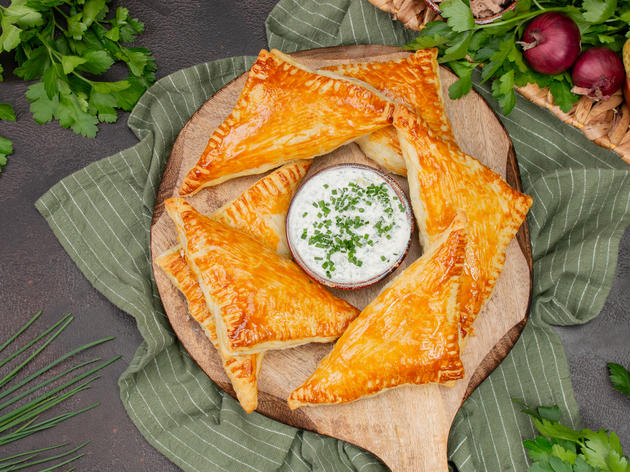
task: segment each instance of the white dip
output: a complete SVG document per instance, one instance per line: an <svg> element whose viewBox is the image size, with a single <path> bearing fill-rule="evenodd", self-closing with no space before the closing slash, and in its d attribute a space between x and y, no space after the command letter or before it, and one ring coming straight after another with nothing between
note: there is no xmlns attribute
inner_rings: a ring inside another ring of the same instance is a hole
<svg viewBox="0 0 630 472"><path fill-rule="evenodd" d="M322 171L315 175L303 185L293 200L287 220L287 230L294 252L313 273L333 283L352 284L369 280L385 272L399 261L404 255L411 236L411 223L407 215L408 207L406 202L402 202L387 180L369 168L345 166L336 166Z"/></svg>

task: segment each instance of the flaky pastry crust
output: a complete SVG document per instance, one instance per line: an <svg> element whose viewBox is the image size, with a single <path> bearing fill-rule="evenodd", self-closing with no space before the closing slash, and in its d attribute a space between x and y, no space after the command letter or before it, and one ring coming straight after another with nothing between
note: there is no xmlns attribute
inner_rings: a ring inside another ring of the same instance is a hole
<svg viewBox="0 0 630 472"><path fill-rule="evenodd" d="M297 188L310 167L312 161L300 160L285 165L259 180L245 191L235 200L228 203L214 213L212 218L234 228L238 229L248 234L266 247L285 257L290 257L290 251L286 240L285 221L289 206Z"/></svg>
<svg viewBox="0 0 630 472"><path fill-rule="evenodd" d="M207 307L203 293L194 275L186 263L180 246L175 246L158 257L156 262L168 277L176 288L182 292L186 299L190 315L197 321L214 346L218 348L215 320ZM258 354L233 356L224 354L219 350L223 367L231 382L239 402L245 411L249 413L255 410L258 404L257 393L257 380L263 357L263 353Z"/></svg>
<svg viewBox="0 0 630 472"><path fill-rule="evenodd" d="M246 234L198 213L191 205L181 198L170 198L165 201L165 207L175 224L179 241L184 250L186 260L196 277L204 294L208 307L215 317L219 346L227 354L251 354L272 349L282 349L312 342L329 342L340 336L350 322L358 314L358 310L345 301L334 296L306 275L293 261L283 258Z"/></svg>
<svg viewBox="0 0 630 472"><path fill-rule="evenodd" d="M459 290L465 255L466 241L465 216L461 212L434 246L390 283L361 313L351 324L307 381L290 394L288 404L291 409L306 405L347 403L404 384L444 383L463 378L464 368L460 358L459 331Z"/></svg>
<svg viewBox="0 0 630 472"><path fill-rule="evenodd" d="M269 174L252 185L236 199L226 204L212 215L214 219L250 235L268 248L288 257L289 251L286 241L285 219L291 200L299 184L310 167L310 161L301 160L289 163ZM158 257L156 262L174 284L186 298L190 315L197 321L214 346L218 348L215 319L207 307L203 293L193 273L187 264L180 246L175 246ZM222 363L235 391L237 398L245 411L249 413L257 408L257 380L264 353L257 354L232 356L219 349Z"/></svg>
<svg viewBox="0 0 630 472"><path fill-rule="evenodd" d="M367 88L342 78L334 78L318 74L276 50L269 52L262 50L248 74L247 81L235 107L227 118L211 135L207 145L196 165L188 172L180 190L180 195L192 194L207 186L211 186L236 177L261 173L276 167L290 160L311 158L327 153L364 135L391 124L393 104Z"/></svg>
<svg viewBox="0 0 630 472"><path fill-rule="evenodd" d="M403 59L383 62L366 62L347 64L323 68L341 75L354 78L369 84L388 98L413 110L424 119L428 126L436 136L440 136L445 140L455 142L451 124L444 108L437 58L437 49L433 48L418 51ZM357 143L366 155L383 167L397 174L406 175L406 168L395 129L390 126L359 138Z"/></svg>
<svg viewBox="0 0 630 472"><path fill-rule="evenodd" d="M521 226L532 203L532 198L510 187L502 177L472 157L463 153L454 142L445 141L436 136L422 118L403 106L397 106L394 122L400 141L407 168L411 202L419 229L421 243L425 249L433 245L458 211L464 211L468 219L469 243L467 247L462 286L463 298L461 324L464 335L471 332L473 323L482 307L489 298L503 267L507 247Z"/></svg>

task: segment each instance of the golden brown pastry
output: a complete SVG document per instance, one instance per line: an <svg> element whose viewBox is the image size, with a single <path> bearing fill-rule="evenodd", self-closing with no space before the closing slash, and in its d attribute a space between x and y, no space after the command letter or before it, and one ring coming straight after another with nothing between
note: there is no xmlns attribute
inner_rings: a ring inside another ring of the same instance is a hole
<svg viewBox="0 0 630 472"><path fill-rule="evenodd" d="M247 233L267 247L283 255L289 255L289 250L286 242L285 219L291 200L299 184L310 167L311 162L302 160L287 164L259 180L245 191L235 200L226 204L211 216L216 220ZM185 296L191 316L198 322L213 345L217 348L217 340L215 319L208 310L203 293L194 275L186 263L180 246L174 246L155 260L172 282ZM263 353L250 355L232 356L224 354L219 350L223 366L232 384L239 402L247 413L257 409L257 380L262 360Z"/></svg>
<svg viewBox="0 0 630 472"><path fill-rule="evenodd" d="M360 80L372 86L389 98L409 107L422 117L435 135L440 136L445 140L455 142L452 128L443 104L437 57L437 48L420 50L404 59L382 62L368 62L349 64L325 68L338 74ZM358 139L357 143L367 156L394 173L406 176L406 169L395 129L390 126Z"/></svg>
<svg viewBox="0 0 630 472"><path fill-rule="evenodd" d="M212 218L234 228L238 229L248 234L266 247L285 257L290 257L290 251L286 240L285 219L292 199L299 184L310 167L312 161L300 160L285 165L259 180L236 199L215 212Z"/></svg>
<svg viewBox="0 0 630 472"><path fill-rule="evenodd" d="M178 288L186 298L190 315L198 322L214 346L218 348L215 320L208 309L203 293L194 275L188 266L181 252L181 246L175 246L158 257L156 262L170 279L174 286ZM226 373L232 384L238 400L245 411L249 413L257 409L257 379L262 361L263 353L258 354L234 356L226 355L219 350L222 363Z"/></svg>
<svg viewBox="0 0 630 472"><path fill-rule="evenodd" d="M469 240L462 282L463 297L461 323L464 334L472 332L471 326L485 302L490 296L504 264L506 248L522 224L531 205L532 199L512 188L497 174L472 157L465 154L453 143L439 139L422 119L403 106L396 108L394 124L397 129L407 167L411 201L418 225L422 246L431 248L458 211L463 210L467 215Z"/></svg>
<svg viewBox="0 0 630 472"><path fill-rule="evenodd" d="M269 52L263 49L249 72L244 88L235 107L227 118L212 134L204 151L196 165L188 173L180 190L181 195L193 194L205 186L211 186L236 177L261 173L294 159L309 159L329 152L364 135L391 124L393 104L383 97L365 87L341 78L333 78L317 74L276 50Z"/></svg>
<svg viewBox="0 0 630 472"><path fill-rule="evenodd" d="M305 405L347 403L403 384L421 384L433 382L448 382L464 377L464 368L460 358L459 333L459 320L460 306L458 298L466 247L465 216L461 212L433 246L389 284L361 313L351 324L306 382L290 394L287 405L292 409Z"/></svg>
<svg viewBox="0 0 630 472"><path fill-rule="evenodd" d="M357 309L328 292L320 285L311 279L293 262L278 255L244 233L200 214L191 205L181 198L170 198L165 201L165 208L175 223L178 239L184 250L186 260L199 282L208 306L216 321L219 346L226 354L252 354L271 349L282 349L312 342L329 342L340 336L350 322L358 313Z"/></svg>

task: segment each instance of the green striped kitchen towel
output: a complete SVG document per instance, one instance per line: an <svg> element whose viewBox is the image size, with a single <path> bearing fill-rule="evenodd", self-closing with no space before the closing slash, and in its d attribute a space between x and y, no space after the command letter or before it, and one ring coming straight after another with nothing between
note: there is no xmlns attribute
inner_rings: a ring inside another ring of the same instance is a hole
<svg viewBox="0 0 630 472"><path fill-rule="evenodd" d="M92 164L62 180L37 201L36 206L49 223L62 245L93 285L122 310L134 317L144 340L119 382L122 400L132 420L151 444L186 471L381 471L387 469L372 455L348 444L280 424L258 414L245 415L235 401L210 381L179 345L166 318L153 280L149 250L149 230L156 191L174 138L196 109L220 88L250 67L253 58L239 57L202 64L175 73L158 81L141 99L129 118L129 125L140 141L136 146ZM575 427L579 420L562 346L550 325L581 324L597 316L609 291L615 269L620 236L630 221L630 169L614 154L596 146L578 132L520 97L512 114L501 118L515 143L525 190L535 198L529 218L534 257L534 292L529 322L516 346L494 373L475 391L456 416L449 442L449 458L459 471L526 471L527 461L521 440L535 435L529 419L515 409L509 398L518 397L531 404L560 404L564 421ZM269 45L287 51L334 45L375 43L402 45L415 35L363 0L281 0L266 20ZM494 105L486 87L476 85L476 89Z"/></svg>

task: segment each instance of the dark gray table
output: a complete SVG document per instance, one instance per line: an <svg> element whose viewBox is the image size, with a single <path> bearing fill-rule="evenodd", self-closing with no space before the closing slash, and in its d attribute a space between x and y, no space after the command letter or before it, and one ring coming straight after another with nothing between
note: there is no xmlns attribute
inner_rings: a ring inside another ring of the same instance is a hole
<svg viewBox="0 0 630 472"><path fill-rule="evenodd" d="M18 123L0 122L0 134L13 139L16 150L0 179L0 341L22 324L24 319L40 309L45 309L45 324L70 311L77 317L63 335L42 357L52 359L72 348L103 336L116 335L115 340L91 352L105 358L120 353L124 358L103 372L103 377L70 406L75 408L99 401L102 406L91 412L71 420L51 433L44 433L29 440L25 447L53 444L66 440L77 444L87 439L93 440L86 449L89 454L77 463L77 469L83 471L173 471L178 469L149 445L128 418L119 399L117 379L129 362L141 340L132 318L115 308L89 284L66 254L33 206L34 201L61 178L96 160L133 145L137 141L126 125L126 114L116 124L102 126L96 140L83 138L55 124L40 126L33 123L24 94L27 85L5 72L6 83L0 85L0 102L13 102L18 116ZM276 0L214 0L210 1L156 0L127 0L123 4L146 24L146 32L139 42L152 50L159 66L158 78L199 62L235 55L255 55L265 44L264 20ZM620 433L626 448L630 448L630 400L609 388L604 364L610 359L630 365L630 231L626 231L622 244L615 285L602 314L594 321L582 327L558 329L566 348L577 398L580 404L585 425L592 428L611 427ZM4 55L1 63L7 71L12 65ZM0 457L6 452L0 447Z"/></svg>

